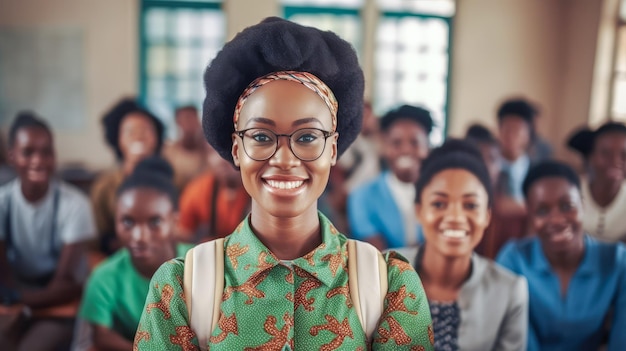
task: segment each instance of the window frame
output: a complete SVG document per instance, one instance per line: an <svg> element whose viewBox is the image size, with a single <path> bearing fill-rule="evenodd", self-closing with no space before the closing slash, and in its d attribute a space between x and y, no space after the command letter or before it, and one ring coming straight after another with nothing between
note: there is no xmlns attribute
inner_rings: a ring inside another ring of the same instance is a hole
<svg viewBox="0 0 626 351"><path fill-rule="evenodd" d="M617 99L616 84L619 79L626 79L626 71L619 71L618 67L619 63L620 43L621 45L620 39L624 40L626 43L626 38L620 38L621 33L622 31L626 37L626 17L622 17L622 12L626 12L626 0L620 0L617 7L617 11L615 19L615 27L614 50L611 71L610 88L608 108L608 112L607 114L611 120L620 121L626 121L626 112L622 115L617 115L614 109L614 104ZM622 50L626 50L626 48Z"/></svg>

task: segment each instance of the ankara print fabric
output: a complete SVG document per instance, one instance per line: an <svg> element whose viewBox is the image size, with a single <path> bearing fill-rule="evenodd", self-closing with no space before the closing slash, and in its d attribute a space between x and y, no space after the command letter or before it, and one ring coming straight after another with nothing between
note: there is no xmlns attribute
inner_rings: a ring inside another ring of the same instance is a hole
<svg viewBox="0 0 626 351"><path fill-rule="evenodd" d="M209 350L425 350L433 350L433 334L428 302L417 274L405 259L391 252L385 256L388 267L389 290L385 300L385 307L371 345L367 345L364 332L350 298L348 285L346 237L338 232L325 216L319 214L323 243L310 253L289 263L281 263L252 233L247 218L225 241L225 284L219 321L209 340ZM199 350L196 337L190 327L183 291L184 259L177 258L162 265L152 279L146 302L134 343L134 350Z"/></svg>

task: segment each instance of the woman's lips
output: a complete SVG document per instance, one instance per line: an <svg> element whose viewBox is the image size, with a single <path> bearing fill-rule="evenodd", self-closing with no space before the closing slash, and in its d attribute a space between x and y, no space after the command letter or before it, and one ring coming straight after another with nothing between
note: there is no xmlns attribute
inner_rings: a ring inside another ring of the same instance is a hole
<svg viewBox="0 0 626 351"><path fill-rule="evenodd" d="M417 161L413 158L409 156L402 156L397 159L396 158L395 164L396 168L401 169L415 169L419 166L418 165Z"/></svg>

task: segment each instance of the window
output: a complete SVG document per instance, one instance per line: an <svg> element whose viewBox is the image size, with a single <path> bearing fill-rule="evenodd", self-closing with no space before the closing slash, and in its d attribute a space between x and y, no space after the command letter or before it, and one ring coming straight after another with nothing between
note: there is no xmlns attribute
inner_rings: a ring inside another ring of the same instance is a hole
<svg viewBox="0 0 626 351"><path fill-rule="evenodd" d="M431 111L436 124L431 137L432 145L439 145L443 140L446 132L448 104L451 27L451 19L455 12L455 4L454 0L309 0L282 0L285 10L285 18L302 24L336 32L340 36L353 44L361 62L371 62L371 72L365 72L373 106L377 115L382 115L390 109L403 104L411 104L425 107ZM371 33L375 33L372 45L363 45L365 38L363 33ZM374 11L373 19L368 14ZM365 52L367 46L370 52Z"/></svg>
<svg viewBox="0 0 626 351"><path fill-rule="evenodd" d="M431 134L431 143L436 146L443 142L447 127L451 29L451 17L454 13L454 2L450 0L426 0L409 2L401 0L378 0L381 11L377 30L375 60L375 81L373 101L375 111L379 114L402 104L410 104L427 108L431 113L436 126Z"/></svg>
<svg viewBox="0 0 626 351"><path fill-rule="evenodd" d="M219 2L211 1L182 1L144 0L142 4L140 38L141 42L140 63L140 98L167 126L171 137L175 133L173 114L176 107L189 104L200 106L204 97L203 73L208 63L214 58L225 42L226 31L225 18Z"/></svg>
<svg viewBox="0 0 626 351"><path fill-rule="evenodd" d="M626 0L622 0L619 15L616 42L615 67L613 76L611 114L612 118L617 120L626 121Z"/></svg>
<svg viewBox="0 0 626 351"><path fill-rule="evenodd" d="M342 38L352 44L360 58L362 54L362 39L363 28L359 11L365 0L282 0L281 2L284 6L284 18L300 24L334 32Z"/></svg>

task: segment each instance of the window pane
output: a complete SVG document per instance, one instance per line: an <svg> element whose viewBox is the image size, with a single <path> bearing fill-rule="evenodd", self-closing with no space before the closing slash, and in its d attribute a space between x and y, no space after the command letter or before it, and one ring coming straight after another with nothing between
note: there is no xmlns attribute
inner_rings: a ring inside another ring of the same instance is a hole
<svg viewBox="0 0 626 351"><path fill-rule="evenodd" d="M455 4L454 0L414 0L410 1L406 0L378 0L377 3L379 7L382 11L403 12L425 14L442 16L447 17L452 17L455 12Z"/></svg>
<svg viewBox="0 0 626 351"><path fill-rule="evenodd" d="M621 5L620 14L620 18L624 21L626 22L626 0L622 0Z"/></svg>
<svg viewBox="0 0 626 351"><path fill-rule="evenodd" d="M157 8L153 9L148 9L145 14L145 22L144 35L147 39L152 41L157 40L162 40L166 38L167 34L167 19L169 10L164 9Z"/></svg>
<svg viewBox="0 0 626 351"><path fill-rule="evenodd" d="M377 114L382 114L389 110L402 104L410 104L424 107L431 111L435 123L438 127L431 135L431 141L435 146L443 140L443 133L446 123L445 109L447 102L448 57L448 34L449 28L447 22L439 18L407 17L399 17L383 16L379 22L376 45L375 67L374 108Z"/></svg>
<svg viewBox="0 0 626 351"><path fill-rule="evenodd" d="M626 78L626 74L621 74L616 77L615 82L613 88L613 101L612 114L613 118L619 120L626 121L626 97Z"/></svg>
<svg viewBox="0 0 626 351"><path fill-rule="evenodd" d="M616 71L626 73L626 25L623 25L618 32L617 50L616 61Z"/></svg>

